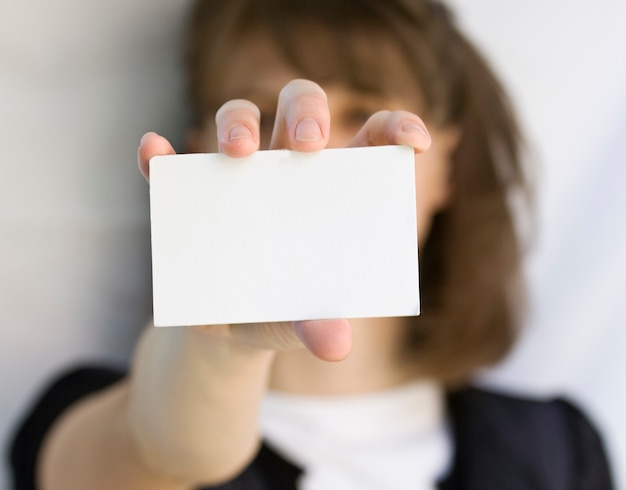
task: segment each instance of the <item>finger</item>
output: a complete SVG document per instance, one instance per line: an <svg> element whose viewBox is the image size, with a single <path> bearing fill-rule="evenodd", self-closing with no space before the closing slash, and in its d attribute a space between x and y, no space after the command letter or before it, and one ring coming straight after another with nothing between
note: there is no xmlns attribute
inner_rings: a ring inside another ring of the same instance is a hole
<svg viewBox="0 0 626 490"><path fill-rule="evenodd" d="M421 153L427 151L431 144L431 137L422 120L414 114L406 111L379 111L370 117L361 129L348 145L352 147L374 146L389 145L407 145L414 148L415 153Z"/></svg>
<svg viewBox="0 0 626 490"><path fill-rule="evenodd" d="M139 170L147 181L149 181L149 161L153 156L162 155L170 155L175 154L175 151L169 142L163 137L153 132L148 132L141 138L138 150L138 162Z"/></svg>
<svg viewBox="0 0 626 490"><path fill-rule="evenodd" d="M270 349L278 351L290 350L305 347L315 356L325 361L338 361L344 359L350 352L352 347L351 330L348 320L315 320L313 321L241 324L230 325L230 333L233 338L244 344L262 349Z"/></svg>
<svg viewBox="0 0 626 490"><path fill-rule="evenodd" d="M326 93L320 86L313 82L306 80L293 80L282 89L279 96L275 123L271 141L270 148L285 148L307 152L321 150L327 146L330 129L330 115Z"/></svg>
<svg viewBox="0 0 626 490"><path fill-rule="evenodd" d="M352 336L351 327L349 321L345 319L335 319L333 320L320 320L297 322L294 323L294 331L298 337L309 351L317 357L326 361L339 361L344 359L350 354L352 347Z"/></svg>
<svg viewBox="0 0 626 490"><path fill-rule="evenodd" d="M239 99L226 102L217 112L215 117L219 150L232 157L242 157L250 155L259 148L260 141L259 130L260 112L257 106L251 102L246 100Z"/></svg>

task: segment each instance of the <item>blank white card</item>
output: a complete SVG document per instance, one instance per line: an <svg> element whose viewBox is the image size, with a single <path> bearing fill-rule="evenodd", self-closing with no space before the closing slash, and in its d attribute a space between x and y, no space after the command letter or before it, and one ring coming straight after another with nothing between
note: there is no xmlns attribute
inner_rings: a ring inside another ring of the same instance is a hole
<svg viewBox="0 0 626 490"><path fill-rule="evenodd" d="M300 153L287 150L259 151L249 157L236 159L220 154L194 154L153 157L150 164L154 320L157 326L261 322L337 318L408 316L419 314L418 262L413 150L403 146L323 150L315 153Z"/></svg>

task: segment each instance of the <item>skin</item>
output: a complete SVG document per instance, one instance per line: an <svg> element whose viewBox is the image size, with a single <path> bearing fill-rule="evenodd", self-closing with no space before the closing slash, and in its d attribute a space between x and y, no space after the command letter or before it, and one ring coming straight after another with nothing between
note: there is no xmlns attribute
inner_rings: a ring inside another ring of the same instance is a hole
<svg viewBox="0 0 626 490"><path fill-rule="evenodd" d="M397 354L406 326L403 320L394 318L292 322L270 324L224 325L166 329L147 328L138 345L129 379L74 406L57 424L45 442L40 463L39 479L43 489L190 489L201 484L214 484L231 478L253 458L259 444L257 417L260 401L268 387L292 392L325 394L362 392L383 389L419 376L412 363L402 362ZM190 137L191 150L220 151L234 157L243 157L259 149L264 138L270 148L288 148L300 151L317 151L330 146L361 146L403 144L414 148L416 159L417 206L420 237L426 238L432 215L445 204L447 194L448 155L455 141L453 131L436 130L429 133L419 116L400 107L414 107L415 95L403 94L393 97L356 94L345 86L328 84L325 91L314 82L300 79L277 55L268 58L260 47L235 54L230 74L233 81L256 79L245 75L246 56L257 56L274 65L273 82L263 81L265 91L280 90L276 110L262 110L250 100L234 99L227 102ZM154 156L175 153L168 140L150 132L142 138L138 152L139 169L149 181L149 159ZM271 136L259 120L276 113ZM352 116L366 111L374 114L364 122ZM431 145L431 134L435 142L430 152L425 153Z"/></svg>

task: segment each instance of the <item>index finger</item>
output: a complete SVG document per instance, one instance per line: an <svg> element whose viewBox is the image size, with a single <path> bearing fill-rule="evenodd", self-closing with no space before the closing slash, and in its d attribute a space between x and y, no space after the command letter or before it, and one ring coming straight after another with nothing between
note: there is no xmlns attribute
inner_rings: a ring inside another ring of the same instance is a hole
<svg viewBox="0 0 626 490"><path fill-rule="evenodd" d="M138 166L141 173L149 183L149 161L153 156L162 155L172 155L176 153L168 140L154 132L148 132L141 138L137 153L138 155Z"/></svg>
<svg viewBox="0 0 626 490"><path fill-rule="evenodd" d="M416 115L407 111L397 110L395 111L380 111L372 115L349 144L350 147L376 146L383 145L407 145L413 147L415 153L422 153L428 150L431 144L431 137L423 121Z"/></svg>

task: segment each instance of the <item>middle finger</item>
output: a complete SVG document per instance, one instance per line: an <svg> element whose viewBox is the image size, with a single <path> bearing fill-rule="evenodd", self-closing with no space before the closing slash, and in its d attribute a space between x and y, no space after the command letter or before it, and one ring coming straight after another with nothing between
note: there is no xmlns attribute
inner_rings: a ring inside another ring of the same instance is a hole
<svg viewBox="0 0 626 490"><path fill-rule="evenodd" d="M330 115L326 93L318 84L307 80L293 80L282 89L279 96L275 123L271 141L270 148L286 148L299 151L316 151L325 148L328 143L330 128Z"/></svg>

